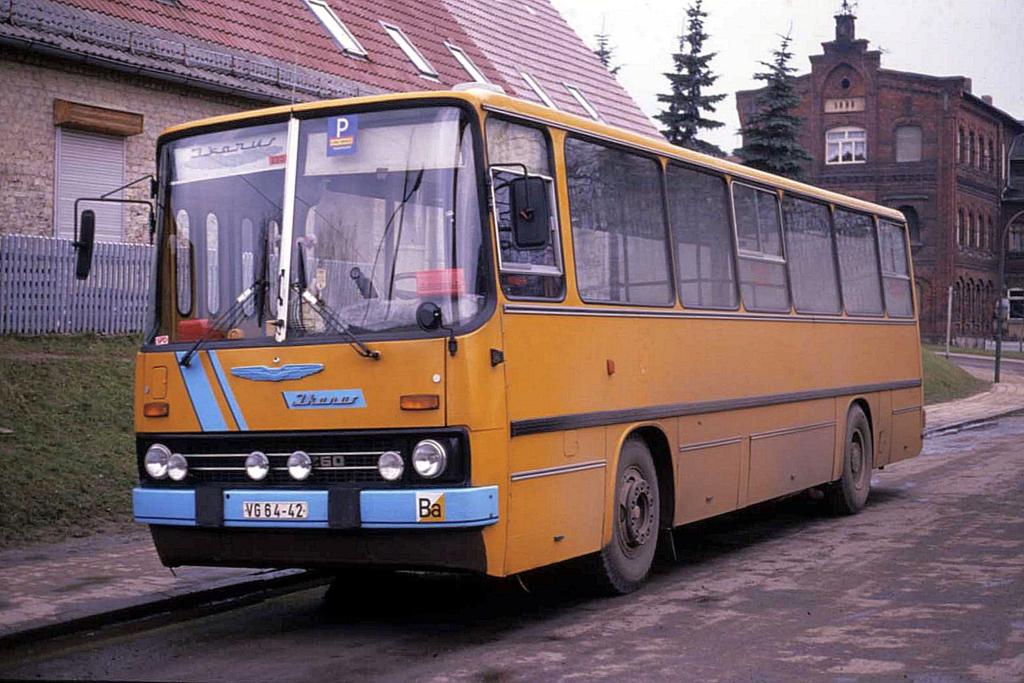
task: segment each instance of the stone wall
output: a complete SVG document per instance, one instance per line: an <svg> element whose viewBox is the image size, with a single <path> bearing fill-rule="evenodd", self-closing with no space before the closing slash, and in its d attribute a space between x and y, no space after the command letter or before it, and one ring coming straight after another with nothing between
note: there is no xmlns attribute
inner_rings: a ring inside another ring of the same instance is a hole
<svg viewBox="0 0 1024 683"><path fill-rule="evenodd" d="M156 137L168 126L200 118L260 107L267 104L139 76L121 73L74 62L43 58L30 53L0 48L0 80L4 85L0 109L0 234L54 235L54 190L56 131L53 121L53 101L59 99L141 114L144 118L144 132L127 138L125 178L129 181L154 171ZM148 239L144 211L125 210L125 234L127 241L140 242ZM148 200L148 187L140 186L126 196Z"/></svg>

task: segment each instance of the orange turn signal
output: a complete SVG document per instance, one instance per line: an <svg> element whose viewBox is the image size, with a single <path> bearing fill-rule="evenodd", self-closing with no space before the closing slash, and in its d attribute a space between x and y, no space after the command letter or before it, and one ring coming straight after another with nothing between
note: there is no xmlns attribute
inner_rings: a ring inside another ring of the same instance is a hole
<svg viewBox="0 0 1024 683"><path fill-rule="evenodd" d="M166 402L151 402L144 404L143 413L145 417L167 417L169 414L169 404Z"/></svg>
<svg viewBox="0 0 1024 683"><path fill-rule="evenodd" d="M435 394L416 394L412 395L402 395L400 398L400 406L402 410L435 410L439 408L440 403L439 396Z"/></svg>

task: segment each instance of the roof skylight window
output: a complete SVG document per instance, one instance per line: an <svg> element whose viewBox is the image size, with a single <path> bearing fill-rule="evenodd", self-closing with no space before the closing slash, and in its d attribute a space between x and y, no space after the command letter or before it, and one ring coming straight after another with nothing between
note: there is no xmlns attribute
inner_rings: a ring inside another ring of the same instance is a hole
<svg viewBox="0 0 1024 683"><path fill-rule="evenodd" d="M396 43L407 57L422 75L433 78L437 77L437 72L418 49L413 45L409 39L399 27L382 22L380 22L382 26L388 34Z"/></svg>
<svg viewBox="0 0 1024 683"><path fill-rule="evenodd" d="M465 52L460 48L447 42L446 41L445 45L454 57L475 82L482 83L490 82Z"/></svg>
<svg viewBox="0 0 1024 683"><path fill-rule="evenodd" d="M596 121L602 121L601 116L591 103L586 98L580 89L574 86L568 84L564 84L566 89L574 98L589 116Z"/></svg>
<svg viewBox="0 0 1024 683"><path fill-rule="evenodd" d="M307 5L339 45L345 53L366 57L367 54L365 50L327 3L326 0L305 0Z"/></svg>
<svg viewBox="0 0 1024 683"><path fill-rule="evenodd" d="M540 100L547 106L557 110L558 108L546 92L540 85L531 75L524 71L520 72L520 74L525 81L531 88Z"/></svg>

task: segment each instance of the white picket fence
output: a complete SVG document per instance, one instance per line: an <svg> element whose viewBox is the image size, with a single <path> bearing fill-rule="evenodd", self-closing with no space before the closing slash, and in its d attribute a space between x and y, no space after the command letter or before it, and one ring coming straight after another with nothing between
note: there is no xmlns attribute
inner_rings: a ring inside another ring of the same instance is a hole
<svg viewBox="0 0 1024 683"><path fill-rule="evenodd" d="M1 235L0 240L0 334L40 335L92 332L102 334L126 334L141 331L145 322L153 251L152 246L114 243L96 243L92 270L88 279L79 282L74 275L76 253L71 240L19 235Z"/></svg>

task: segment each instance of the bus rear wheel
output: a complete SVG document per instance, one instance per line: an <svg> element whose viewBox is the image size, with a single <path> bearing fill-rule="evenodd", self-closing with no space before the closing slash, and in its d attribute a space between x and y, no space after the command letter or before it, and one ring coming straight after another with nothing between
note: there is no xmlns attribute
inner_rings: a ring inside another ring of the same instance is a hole
<svg viewBox="0 0 1024 683"><path fill-rule="evenodd" d="M862 408L854 405L848 414L844 446L843 471L840 479L826 487L825 494L827 505L834 514L845 515L854 514L863 509L869 496L873 464L873 442L870 424Z"/></svg>
<svg viewBox="0 0 1024 683"><path fill-rule="evenodd" d="M648 576L654 559L660 525L660 503L657 476L650 450L640 437L630 437L623 445L617 468L612 539L596 559L599 579L604 588L612 593L623 594L631 592L640 586Z"/></svg>

